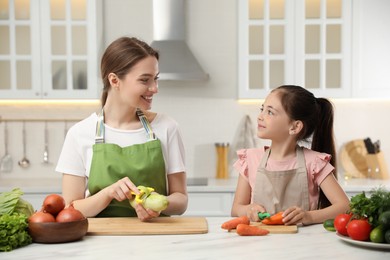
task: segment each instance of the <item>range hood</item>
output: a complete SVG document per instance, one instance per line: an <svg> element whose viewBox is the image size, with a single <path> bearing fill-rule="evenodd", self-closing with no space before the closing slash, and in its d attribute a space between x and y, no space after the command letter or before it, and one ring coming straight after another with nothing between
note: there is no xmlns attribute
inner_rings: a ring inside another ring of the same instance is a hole
<svg viewBox="0 0 390 260"><path fill-rule="evenodd" d="M193 54L190 50L185 40L185 28L186 24L185 19L185 4L184 0L153 0L153 38L152 47L159 51L160 56L159 65L160 72L159 79L162 80L181 80L186 81L203 80L207 80L208 76L203 70Z"/></svg>

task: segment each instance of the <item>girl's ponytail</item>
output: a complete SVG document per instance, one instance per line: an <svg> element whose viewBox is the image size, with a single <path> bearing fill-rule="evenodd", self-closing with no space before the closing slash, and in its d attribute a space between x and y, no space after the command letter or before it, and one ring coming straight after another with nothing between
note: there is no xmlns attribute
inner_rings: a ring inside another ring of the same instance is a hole
<svg viewBox="0 0 390 260"><path fill-rule="evenodd" d="M318 112L318 121L313 133L311 149L317 151L330 154L332 156L330 162L335 168L333 173L337 180L336 153L334 135L333 131L334 111L332 103L328 99L322 98L317 98L316 100ZM320 189L319 208L324 208L331 205L329 201Z"/></svg>

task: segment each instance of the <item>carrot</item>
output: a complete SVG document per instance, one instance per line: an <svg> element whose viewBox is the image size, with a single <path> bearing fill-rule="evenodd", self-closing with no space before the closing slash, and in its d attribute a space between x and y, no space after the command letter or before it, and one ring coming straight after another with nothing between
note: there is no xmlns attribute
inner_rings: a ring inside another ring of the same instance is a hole
<svg viewBox="0 0 390 260"><path fill-rule="evenodd" d="M284 225L283 218L282 213L283 215L283 212L279 212L269 217L264 219L261 221L263 224L270 225Z"/></svg>
<svg viewBox="0 0 390 260"><path fill-rule="evenodd" d="M269 232L268 230L255 226L251 226L247 224L239 224L236 229L238 235L243 236L263 236L268 234Z"/></svg>
<svg viewBox="0 0 390 260"><path fill-rule="evenodd" d="M236 228L238 224L249 224L250 222L249 218L246 216L240 216L242 217L238 217L225 222L221 225L221 228L224 229L229 230L229 231Z"/></svg>

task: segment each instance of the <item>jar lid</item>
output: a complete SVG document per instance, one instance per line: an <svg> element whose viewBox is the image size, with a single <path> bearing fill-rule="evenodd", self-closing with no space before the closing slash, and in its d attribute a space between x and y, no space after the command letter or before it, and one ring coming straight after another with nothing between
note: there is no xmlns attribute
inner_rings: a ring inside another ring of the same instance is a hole
<svg viewBox="0 0 390 260"><path fill-rule="evenodd" d="M227 142L221 142L219 143L215 143L215 146L218 147L228 147L229 145L229 143Z"/></svg>

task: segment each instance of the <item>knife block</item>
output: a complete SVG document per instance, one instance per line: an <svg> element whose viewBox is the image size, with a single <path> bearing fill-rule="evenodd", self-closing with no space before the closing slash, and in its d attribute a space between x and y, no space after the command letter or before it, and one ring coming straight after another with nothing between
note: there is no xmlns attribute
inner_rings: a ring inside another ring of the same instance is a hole
<svg viewBox="0 0 390 260"><path fill-rule="evenodd" d="M366 155L367 167L368 171L367 176L368 178L377 179L389 179L389 174L387 168L386 163L384 159L384 154L381 152L373 154L368 154Z"/></svg>

